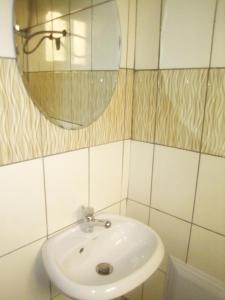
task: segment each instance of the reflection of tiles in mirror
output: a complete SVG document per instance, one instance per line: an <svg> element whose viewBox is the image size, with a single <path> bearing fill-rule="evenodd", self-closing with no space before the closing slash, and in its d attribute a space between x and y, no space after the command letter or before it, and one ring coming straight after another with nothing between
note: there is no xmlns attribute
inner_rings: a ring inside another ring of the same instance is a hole
<svg viewBox="0 0 225 300"><path fill-rule="evenodd" d="M1 105L0 116L0 165L2 165L34 158L38 157L42 155L41 142L40 113L35 107L27 94L26 89L25 89L19 73L14 59L0 59L0 101Z"/></svg>
<svg viewBox="0 0 225 300"><path fill-rule="evenodd" d="M112 97L117 81L118 75L118 71L73 71L69 72L38 72L26 73L25 76L29 78L28 85L28 89L32 97L37 105L47 118L54 119L53 123L58 124L57 119L61 122L66 122L81 126L87 126L97 119L105 110Z"/></svg>
<svg viewBox="0 0 225 300"><path fill-rule="evenodd" d="M119 79L117 87L110 103L103 115L89 127L78 130L66 130L54 125L45 118L37 109L28 96L23 84L14 59L0 59L0 98L2 110L0 112L0 165L32 159L45 155L49 155L88 147L90 145L104 144L109 142L122 140L130 137L132 94L132 85L133 71L122 69L119 72ZM128 108L125 115L125 107L126 103ZM126 75L128 82L126 86ZM50 72L45 76L50 76ZM90 141L90 132L92 135ZM127 100L126 94L129 96Z"/></svg>

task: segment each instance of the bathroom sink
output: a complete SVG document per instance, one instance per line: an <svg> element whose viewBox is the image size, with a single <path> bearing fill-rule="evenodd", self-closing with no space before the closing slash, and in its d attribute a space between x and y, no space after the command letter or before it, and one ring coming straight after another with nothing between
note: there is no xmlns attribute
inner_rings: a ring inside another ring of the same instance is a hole
<svg viewBox="0 0 225 300"><path fill-rule="evenodd" d="M158 235L149 227L133 219L115 215L103 214L99 214L97 218L111 220L111 228L106 228L102 226L95 226L93 232L89 233L83 231L82 226L77 224L47 240L43 246L42 251L43 262L47 272L52 282L66 295L74 299L87 300L103 300L112 299L125 294L142 283L156 271L162 261L164 254L164 247Z"/></svg>

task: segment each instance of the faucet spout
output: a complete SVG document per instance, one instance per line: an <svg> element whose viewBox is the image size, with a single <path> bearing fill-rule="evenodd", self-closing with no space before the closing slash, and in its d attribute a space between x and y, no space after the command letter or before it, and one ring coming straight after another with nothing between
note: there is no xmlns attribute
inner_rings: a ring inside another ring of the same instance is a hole
<svg viewBox="0 0 225 300"><path fill-rule="evenodd" d="M83 230L86 232L93 232L94 226L103 226L106 228L110 228L112 224L111 225L111 221L102 219L96 219L94 216L94 209L91 207L82 207L83 211L84 218L78 221L78 223L82 223L83 225Z"/></svg>

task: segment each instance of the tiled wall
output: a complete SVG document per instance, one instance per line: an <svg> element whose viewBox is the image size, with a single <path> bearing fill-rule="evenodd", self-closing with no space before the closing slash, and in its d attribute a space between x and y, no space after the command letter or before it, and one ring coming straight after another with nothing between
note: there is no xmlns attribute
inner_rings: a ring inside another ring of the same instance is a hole
<svg viewBox="0 0 225 300"><path fill-rule="evenodd" d="M186 1L186 15L182 10L181 0L137 0L137 28L135 29L136 0L122 0L118 1L122 23L122 39L123 43L118 85L109 106L101 117L89 127L75 131L68 131L55 126L42 116L27 95L17 70L10 41L0 52L0 88L0 180L1 184L0 199L0 216L4 225L0 231L0 289L5 298L29 300L48 299L58 294L54 287L50 289L48 280L43 271L39 249L48 235L74 222L77 217L77 208L82 204L92 204L97 210L109 207L110 211L123 214L128 191L127 214L149 224L161 235L166 248L166 257L160 269L145 284L126 296L133 300L162 300L168 255L172 254L224 281L225 217L225 192L224 188L225 176L224 97L225 89L224 32L224 0L218 0L218 7L215 0ZM173 22L179 14L185 33L181 36ZM0 1L0 7L6 11L5 1ZM135 74L133 70L135 48ZM214 15L213 10L217 12L214 26ZM180 10L174 15L174 7ZM206 19L200 16L204 10ZM124 141L131 138L131 129L133 141ZM58 295L58 300L67 298ZM201 25L198 31L196 23ZM132 98L133 102L133 120L132 115ZM173 38L168 40L172 32Z"/></svg>
<svg viewBox="0 0 225 300"><path fill-rule="evenodd" d="M138 219L154 228L161 236L166 249L166 256L158 272L140 288L134 292L131 299L162 300L169 255L173 255L225 282L225 54L224 36L225 32L225 0L201 0L196 1L174 0L137 0L137 24L133 110L130 167L127 214Z"/></svg>
<svg viewBox="0 0 225 300"><path fill-rule="evenodd" d="M17 68L12 46L11 31L8 36L0 29L5 39L5 48L0 50L0 178L0 217L2 221L0 232L0 299L48 300L58 295L59 291L52 287L43 269L40 251L42 245L49 235L75 222L79 217L79 210L82 204L94 206L96 210L103 210L119 214L125 214L128 185L128 175L129 155L131 132L131 124L133 89L133 77L134 49L129 46L134 44L134 35L135 1L131 0L118 1L123 42L122 46L121 63L117 86L109 105L100 118L89 127L79 130L66 130L58 127L48 121L37 109L27 94ZM10 9L12 2L7 7L4 0L0 2L1 28L6 26L4 22L11 18ZM1 14L4 9L5 15Z"/></svg>
<svg viewBox="0 0 225 300"><path fill-rule="evenodd" d="M30 35L45 30L61 31L66 30L66 36L60 36L60 49L56 49L55 40L44 39L37 49L32 52L40 41L41 36L37 35L28 41L19 32L15 35L17 54L17 61L30 95L42 112L56 124L64 123L69 128L75 128L83 125L88 126L101 115L110 101L117 82L120 59L120 21L118 17L118 12L115 0L99 1L83 1L71 0L62 2L49 0L43 1L20 0L15 2L15 21L21 30L26 30ZM29 55L23 52L26 44L26 51L32 51ZM76 110L70 109L76 105ZM98 42L101 36L101 43Z"/></svg>

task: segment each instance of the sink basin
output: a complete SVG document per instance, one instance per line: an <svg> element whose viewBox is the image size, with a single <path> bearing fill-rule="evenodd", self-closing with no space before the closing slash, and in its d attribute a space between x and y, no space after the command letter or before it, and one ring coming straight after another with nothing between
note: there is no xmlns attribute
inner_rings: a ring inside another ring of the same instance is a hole
<svg viewBox="0 0 225 300"><path fill-rule="evenodd" d="M83 231L81 225L75 224L68 229L54 236L45 242L42 249L42 255L45 268L52 282L66 295L74 299L87 300L103 300L112 299L125 294L142 283L156 271L162 261L164 254L164 247L158 235L149 227L135 220L128 218L115 215L103 214L99 214L97 218L110 220L112 224L110 228L95 226L93 233L87 233Z"/></svg>

